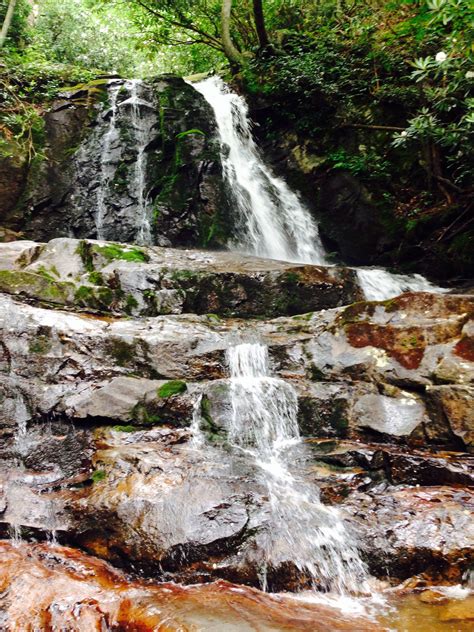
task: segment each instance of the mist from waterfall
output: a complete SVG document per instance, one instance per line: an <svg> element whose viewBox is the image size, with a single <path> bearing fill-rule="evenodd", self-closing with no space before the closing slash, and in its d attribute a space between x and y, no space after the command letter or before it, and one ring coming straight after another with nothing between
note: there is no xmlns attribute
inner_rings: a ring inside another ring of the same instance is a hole
<svg viewBox="0 0 474 632"><path fill-rule="evenodd" d="M212 76L202 81L191 85L202 94L214 111L219 136L224 177L238 216L235 230L236 234L230 245L235 249L258 256L298 263L329 265L318 231L317 223L299 198L281 178L277 178L263 160L253 139L247 104L244 98L232 92L219 76ZM384 269L372 268L357 268L359 283L367 300L382 300L394 297L406 291L416 291L439 292L444 290L433 285L420 275L405 275L393 274Z"/></svg>

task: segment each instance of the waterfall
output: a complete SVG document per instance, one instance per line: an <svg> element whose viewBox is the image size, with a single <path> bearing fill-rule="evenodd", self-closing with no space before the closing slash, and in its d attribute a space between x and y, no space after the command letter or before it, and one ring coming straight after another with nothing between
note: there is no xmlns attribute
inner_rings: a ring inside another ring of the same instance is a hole
<svg viewBox="0 0 474 632"><path fill-rule="evenodd" d="M296 393L291 385L282 380L270 376L268 349L265 345L248 343L229 347L227 356L230 373L230 400L232 411L228 429L229 444L252 460L256 466L259 478L268 494L270 510L268 529L263 546L262 586L266 584L266 566L290 559L302 573L313 578L315 586L342 594L359 593L365 589L364 583L367 573L356 546L337 509L321 504L317 487L294 476L291 471L293 448L298 445L303 448L299 433L297 419L298 406Z"/></svg>
<svg viewBox="0 0 474 632"><path fill-rule="evenodd" d="M238 236L230 245L236 249L253 255L299 263L329 265L319 236L317 224L299 198L282 179L275 177L260 155L253 139L247 104L242 97L232 92L219 76L214 76L191 85L202 94L213 109L218 129L224 177L238 214L236 230ZM357 270L359 283L367 300L382 300L394 297L405 291L441 292L446 290L434 286L420 275L397 275L381 269L361 268Z"/></svg>
<svg viewBox="0 0 474 632"><path fill-rule="evenodd" d="M109 87L108 91L110 100L110 119L108 127L102 141L102 149L100 159L100 181L97 190L97 210L95 220L97 239L104 239L104 221L107 210L107 193L110 181L115 175L115 165L112 159L111 152L112 144L118 140L119 135L117 127L117 112L118 108L117 103L118 95L122 84L112 83Z"/></svg>
<svg viewBox="0 0 474 632"><path fill-rule="evenodd" d="M130 93L130 97L120 105L131 104L131 124L135 134L136 154L133 183L134 193L138 202L136 243L144 245L152 245L152 238L151 221L146 179L147 158L146 153L146 147L149 142L152 129L155 123L154 106L144 98L144 83L139 80L130 80L125 84Z"/></svg>
<svg viewBox="0 0 474 632"><path fill-rule="evenodd" d="M297 196L282 179L276 177L264 163L253 140L247 105L243 98L229 90L219 77L212 77L192 86L204 96L214 110L220 141L223 172L238 215L236 230L238 234L232 245L238 250L261 257L305 263L325 264L324 250L319 238L317 225Z"/></svg>
<svg viewBox="0 0 474 632"><path fill-rule="evenodd" d="M152 245L152 211L148 196L147 175L147 149L157 120L152 91L142 80L112 80L107 84L109 106L102 118L102 122L81 148L76 158L79 186L72 197L85 211L90 205L89 197L92 189L95 197L94 222L97 239L121 239L120 226L124 221L127 233L122 237L143 245ZM98 154L98 160L93 164L93 157Z"/></svg>
<svg viewBox="0 0 474 632"><path fill-rule="evenodd" d="M421 275L417 274L411 275L406 275L391 273L383 269L371 268L358 268L357 272L359 283L367 300L373 300L378 301L383 300L397 296L407 291L422 292L446 292L447 290L434 285Z"/></svg>

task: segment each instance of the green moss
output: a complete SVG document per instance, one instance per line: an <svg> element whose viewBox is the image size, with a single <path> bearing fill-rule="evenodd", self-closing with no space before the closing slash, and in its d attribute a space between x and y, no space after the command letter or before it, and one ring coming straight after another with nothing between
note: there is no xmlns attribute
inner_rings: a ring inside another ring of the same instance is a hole
<svg viewBox="0 0 474 632"><path fill-rule="evenodd" d="M110 288L106 287L99 287L95 293L97 299L100 304L106 307L110 307L114 300L114 292Z"/></svg>
<svg viewBox="0 0 474 632"><path fill-rule="evenodd" d="M97 271L92 271L94 272L90 272L88 276L88 280L95 285L103 285L104 281L103 277L101 273Z"/></svg>
<svg viewBox="0 0 474 632"><path fill-rule="evenodd" d="M11 294L23 294L27 296L31 296L43 301L48 302L64 304L68 302L73 285L69 283L56 281L51 277L24 271L6 270L0 270L0 291Z"/></svg>
<svg viewBox="0 0 474 632"><path fill-rule="evenodd" d="M301 279L299 273L291 271L287 272L283 275L283 278L285 282L290 284L294 284L298 283Z"/></svg>
<svg viewBox="0 0 474 632"><path fill-rule="evenodd" d="M212 313L206 315L208 319L216 323L221 322L222 319L216 314L212 314Z"/></svg>
<svg viewBox="0 0 474 632"><path fill-rule="evenodd" d="M50 281L51 281L55 282L56 280L52 274L50 273L54 270L49 271L43 266L39 266L37 270L37 273L42 275L45 278ZM59 275L56 269L56 276L60 276Z"/></svg>
<svg viewBox="0 0 474 632"><path fill-rule="evenodd" d="M128 433L136 431L137 429L135 426L131 425L117 425L112 427L113 430L119 432L126 432Z"/></svg>
<svg viewBox="0 0 474 632"><path fill-rule="evenodd" d="M158 396L162 398L166 398L171 396L185 392L187 390L187 386L185 382L180 380L173 380L168 382L167 382L160 387L157 391Z"/></svg>
<svg viewBox="0 0 474 632"><path fill-rule="evenodd" d="M38 335L34 340L30 342L29 347L29 352L39 354L46 354L51 348L51 340L47 336L43 335Z"/></svg>
<svg viewBox="0 0 474 632"><path fill-rule="evenodd" d="M75 299L76 301L84 304L88 304L94 301L94 288L87 286L80 286L75 293Z"/></svg>
<svg viewBox="0 0 474 632"><path fill-rule="evenodd" d="M163 421L156 411L151 408L152 404L148 404L144 401L143 401L136 404L131 411L131 415L135 421L141 425L148 426L158 425L162 425Z"/></svg>
<svg viewBox="0 0 474 632"><path fill-rule="evenodd" d="M118 259L127 261L145 263L149 261L149 257L142 249L135 247L125 247L118 244L109 244L105 246L100 246L94 245L93 250L109 261L117 260Z"/></svg>
<svg viewBox="0 0 474 632"><path fill-rule="evenodd" d="M81 240L77 247L76 252L80 257L85 268L89 273L94 272L94 268L92 250L91 244L84 240Z"/></svg>
<svg viewBox="0 0 474 632"><path fill-rule="evenodd" d="M222 429L215 424L211 414L211 402L207 397L203 397L201 403L201 428L206 434L209 440L214 443L222 443L225 439L225 437Z"/></svg>
<svg viewBox="0 0 474 632"><path fill-rule="evenodd" d="M197 280L200 275L196 272L188 270L176 270L172 271L170 275L171 279L178 282L185 281Z"/></svg>
<svg viewBox="0 0 474 632"><path fill-rule="evenodd" d="M97 483L103 481L107 476L107 474L105 470L97 469L92 473L91 478L94 483Z"/></svg>
<svg viewBox="0 0 474 632"><path fill-rule="evenodd" d="M331 426L338 432L339 436L345 436L346 433L349 426L349 422L347 418L347 406L345 400L336 400L334 403L334 407L331 413L329 421Z"/></svg>
<svg viewBox="0 0 474 632"><path fill-rule="evenodd" d="M128 314L132 313L134 309L138 307L138 302L133 295L129 294L126 298L125 312Z"/></svg>
<svg viewBox="0 0 474 632"><path fill-rule="evenodd" d="M128 366L134 362L136 351L136 345L120 339L112 338L107 343L107 353L114 358L119 366Z"/></svg>

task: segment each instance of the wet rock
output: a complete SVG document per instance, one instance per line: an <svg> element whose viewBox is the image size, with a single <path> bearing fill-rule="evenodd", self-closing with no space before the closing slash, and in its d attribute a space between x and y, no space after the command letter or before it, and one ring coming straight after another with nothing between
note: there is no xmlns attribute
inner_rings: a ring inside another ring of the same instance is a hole
<svg viewBox="0 0 474 632"><path fill-rule="evenodd" d="M138 378L149 380L182 380L188 383L227 378L225 353L231 341L259 338L269 345L273 374L293 383L299 395L302 433L312 436L369 437L376 441L393 439L419 446L437 442L461 450L469 440L472 393L466 382L472 372L472 363L456 354L456 347L466 328L467 297L437 297L432 319L425 295L410 295L411 302L398 310L382 303L358 304L370 326L374 318L380 328L386 320L401 332L422 315L427 344L420 367L408 369L378 346L353 347L343 331L348 308L270 321L242 321L205 316L183 315L136 319L103 318L43 309L18 303L6 296L0 297L3 332L0 382L5 395L1 403L5 425L12 425L19 405L29 419L55 412L65 414L79 403L79 410L95 392L95 406L107 395L110 381L119 377ZM458 384L438 386L436 369L448 360L458 366ZM133 406L133 397L120 404L115 390L118 409L116 423L124 422ZM180 424L188 415L189 405L183 405ZM444 300L446 317L440 315ZM159 410L151 413L160 417Z"/></svg>
<svg viewBox="0 0 474 632"><path fill-rule="evenodd" d="M379 214L368 192L362 184L348 172L340 171L332 171L323 178L319 185L319 190L317 207L320 218L322 236L337 248L344 260L357 264L371 262L368 253L376 253L383 245L386 238L387 230L379 220ZM353 235L358 235L356 240Z"/></svg>
<svg viewBox="0 0 474 632"><path fill-rule="evenodd" d="M58 546L20 544L16 547L7 542L0 542L1 581L0 614L1 625L9 629L71 629L72 625L77 632L89 632L106 628L125 629L139 629L145 632L161 629L177 630L206 629L234 629L243 632L251 632L257 626L267 630L319 632L329 629L336 631L353 630L355 626L368 632L381 629L374 622L359 616L345 616L338 610L324 605L304 603L280 596L274 597L256 590L222 582L192 587L182 587L175 584L156 584L130 579L109 565L77 550Z"/></svg>
<svg viewBox="0 0 474 632"><path fill-rule="evenodd" d="M427 392L428 400L433 403L435 407L448 421L450 428L455 436L459 438L466 446L472 450L474 445L474 388L466 386L452 386L440 386L430 387Z"/></svg>
<svg viewBox="0 0 474 632"><path fill-rule="evenodd" d="M409 455L395 445L353 443L345 442L318 441L309 443L316 460L331 466L361 470L371 474L376 473L380 474L375 480L387 479L391 484L403 484L423 486L442 485L461 485L474 487L474 462L473 457L467 454L454 452L429 452L412 449Z"/></svg>
<svg viewBox="0 0 474 632"><path fill-rule="evenodd" d="M73 419L105 420L111 422L123 422L141 425L149 425L153 424L190 425L192 417L195 396L193 387L189 388L185 381L176 381L150 380L142 378L128 377L117 377L102 385L94 385L74 395L65 398L58 407L58 410L64 410L68 418Z"/></svg>
<svg viewBox="0 0 474 632"><path fill-rule="evenodd" d="M394 488L376 489L363 493L353 493L343 505L357 523L357 529L371 571L379 576L387 575L392 578L403 579L422 572L433 581L447 578L454 583L459 582L464 572L473 562L474 520L474 498L472 490L446 487L406 488Z"/></svg>
<svg viewBox="0 0 474 632"><path fill-rule="evenodd" d="M69 235L97 238L99 222L102 237L123 242L137 242L141 229L140 224L143 211L135 183L137 179L136 167L140 151L143 162L143 176L148 218L154 243L179 246L222 246L227 242L230 226L222 178L218 144L214 136L214 118L206 101L181 78L168 75L145 82L100 78L64 93L45 115L45 159L28 167L25 160L18 166L12 161L2 161L0 168L0 190L4 192L1 211L9 228L20 229L29 237L44 241ZM106 191L100 221L97 214L101 201L99 190ZM146 130L146 143L141 147L140 132ZM114 109L114 131L104 140L110 128ZM133 116L137 107L139 111L139 126ZM138 101L133 101L134 91L139 96Z"/></svg>
<svg viewBox="0 0 474 632"><path fill-rule="evenodd" d="M190 313L248 317L255 316L273 316L318 310L350 302L361 296L353 270L291 264L248 257L233 253L211 253L203 251L179 251L161 248L146 248L109 243L61 238L53 240L37 250L33 264L18 257L16 250L11 244L0 244L0 253L6 269L0 271L0 290L44 302L59 303L79 309L90 309L103 312L153 316L162 313Z"/></svg>

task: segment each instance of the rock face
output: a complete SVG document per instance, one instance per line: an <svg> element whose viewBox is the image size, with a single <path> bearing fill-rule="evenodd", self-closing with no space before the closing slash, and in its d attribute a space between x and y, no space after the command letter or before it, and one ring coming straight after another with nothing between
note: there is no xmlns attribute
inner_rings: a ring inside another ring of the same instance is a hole
<svg viewBox="0 0 474 632"><path fill-rule="evenodd" d="M249 257L227 252L184 251L162 248L147 248L114 243L58 238L45 245L18 242L16 246L0 243L0 289L4 292L47 303L112 314L146 315L189 313L244 317L255 316L273 316L299 313L342 305L362 297L354 270L291 264Z"/></svg>
<svg viewBox="0 0 474 632"><path fill-rule="evenodd" d="M189 631L199 629L217 630L217 626L246 632L250 632L258 626L263 630L288 632L295 631L317 632L329 629L337 631L353 630L355 625L369 632L381 629L375 623L363 617L348 617L331 607L313 604L302 604L295 613L292 599L267 595L257 591L223 582L197 587L181 587L174 584L157 585L131 580L107 564L73 549L58 546L36 545L13 546L3 541L0 545L3 590L0 599L0 613L2 624L11 629L71 629L87 631L106 629L137 629L147 632L161 629Z"/></svg>
<svg viewBox="0 0 474 632"><path fill-rule="evenodd" d="M374 575L402 580L420 572L432 580L459 581L472 561L471 511L472 461L464 452L472 449L473 370L472 343L473 297L464 295L406 294L386 302L360 301L352 271L281 263L223 253L209 253L61 238L45 244L13 242L1 247L1 317L0 410L2 442L1 530L39 537L52 533L65 543L76 544L120 566L157 578L191 582L224 579L252 585L261 585L262 552L271 525L268 493L252 463L226 447L230 413L229 374L225 353L232 342L259 340L269 348L272 375L285 379L298 395L300 432L309 440L294 448L295 475L319 485L324 502L338 504ZM309 578L284 555L266 568L266 582L271 591L307 587ZM198 449L190 438L198 424L205 443Z"/></svg>
<svg viewBox="0 0 474 632"><path fill-rule="evenodd" d="M18 186L12 186L13 164L4 177L9 193L1 199L8 202L0 215L2 224L40 240L71 235L82 238L104 238L125 242L142 241L164 245L217 245L225 243L230 225L226 212L226 201L210 109L202 97L181 79L173 76L164 76L149 82L101 79L65 92L45 115L45 158L15 171ZM0 170L0 187L4 184Z"/></svg>

